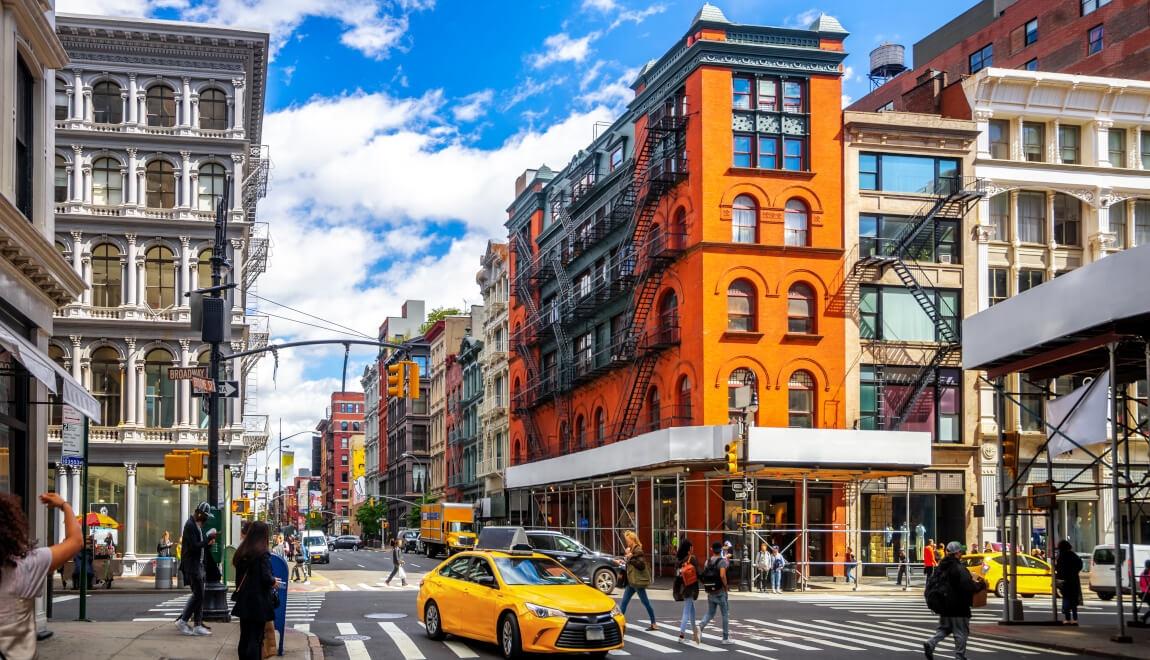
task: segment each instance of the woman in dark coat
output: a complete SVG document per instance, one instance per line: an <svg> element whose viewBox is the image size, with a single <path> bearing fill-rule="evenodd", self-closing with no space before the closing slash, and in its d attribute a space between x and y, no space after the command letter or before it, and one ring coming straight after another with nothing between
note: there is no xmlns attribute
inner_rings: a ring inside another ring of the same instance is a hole
<svg viewBox="0 0 1150 660"><path fill-rule="evenodd" d="M1068 540L1062 540L1058 546L1058 554L1055 566L1055 576L1058 582L1062 598L1062 609L1064 617L1064 625L1078 625L1078 613L1077 609L1082 599L1080 576L1083 565L1081 558L1076 554Z"/></svg>
<svg viewBox="0 0 1150 660"><path fill-rule="evenodd" d="M232 614L240 618L240 635L238 647L239 660L262 660L262 652L265 624L274 619L273 589L279 589L279 580L273 576L270 560L269 541L269 529L266 523L255 521L251 526L236 552L233 561L236 571L237 589L233 595L234 603Z"/></svg>

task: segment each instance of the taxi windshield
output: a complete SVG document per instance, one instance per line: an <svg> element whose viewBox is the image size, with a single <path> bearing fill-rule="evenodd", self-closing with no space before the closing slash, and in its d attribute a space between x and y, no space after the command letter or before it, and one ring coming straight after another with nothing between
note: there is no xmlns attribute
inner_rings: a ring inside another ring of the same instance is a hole
<svg viewBox="0 0 1150 660"><path fill-rule="evenodd" d="M473 532L472 523L466 522L451 522L449 528L449 532Z"/></svg>
<svg viewBox="0 0 1150 660"><path fill-rule="evenodd" d="M495 562L502 576L504 582L508 585L569 585L580 584L579 580L572 574L552 560L539 558L496 558Z"/></svg>

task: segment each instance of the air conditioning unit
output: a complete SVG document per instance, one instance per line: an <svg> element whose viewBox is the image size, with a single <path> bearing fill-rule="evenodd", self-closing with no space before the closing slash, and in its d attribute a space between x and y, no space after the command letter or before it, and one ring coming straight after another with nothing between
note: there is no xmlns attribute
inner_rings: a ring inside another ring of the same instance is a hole
<svg viewBox="0 0 1150 660"><path fill-rule="evenodd" d="M939 262L943 264L952 264L952 256L947 254L948 255L939 255Z"/></svg>

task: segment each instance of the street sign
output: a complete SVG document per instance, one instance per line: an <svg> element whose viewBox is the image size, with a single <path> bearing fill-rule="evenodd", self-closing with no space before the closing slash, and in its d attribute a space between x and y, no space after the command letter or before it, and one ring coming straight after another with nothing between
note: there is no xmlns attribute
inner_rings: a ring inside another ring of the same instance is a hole
<svg viewBox="0 0 1150 660"><path fill-rule="evenodd" d="M243 490L248 491L269 491L269 484L265 482L245 481L243 484Z"/></svg>
<svg viewBox="0 0 1150 660"><path fill-rule="evenodd" d="M735 499L748 499L750 494L749 492L745 491L735 491L734 494Z"/></svg>
<svg viewBox="0 0 1150 660"><path fill-rule="evenodd" d="M219 381L217 384L217 388L220 396L224 398L238 398L240 389L238 381Z"/></svg>
<svg viewBox="0 0 1150 660"><path fill-rule="evenodd" d="M80 412L68 405L64 405L62 409L61 429L62 447L62 457L79 460L77 464L83 464L83 419Z"/></svg>
<svg viewBox="0 0 1150 660"><path fill-rule="evenodd" d="M206 394L216 391L216 382L206 377L194 376L189 379L191 380L194 393L199 394Z"/></svg>
<svg viewBox="0 0 1150 660"><path fill-rule="evenodd" d="M191 380L195 378L208 378L208 367L170 367L167 372L169 380Z"/></svg>
<svg viewBox="0 0 1150 660"><path fill-rule="evenodd" d="M61 465L68 467L73 467L78 468L83 466L84 461L82 456L62 456L60 462Z"/></svg>

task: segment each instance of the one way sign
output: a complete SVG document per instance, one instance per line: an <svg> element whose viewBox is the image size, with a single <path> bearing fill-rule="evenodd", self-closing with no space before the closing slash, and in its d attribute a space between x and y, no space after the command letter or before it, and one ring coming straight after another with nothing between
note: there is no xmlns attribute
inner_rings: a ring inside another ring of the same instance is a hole
<svg viewBox="0 0 1150 660"><path fill-rule="evenodd" d="M231 380L233 381L219 381L217 384L217 390L220 396L224 398L237 398L240 390L238 381Z"/></svg>

